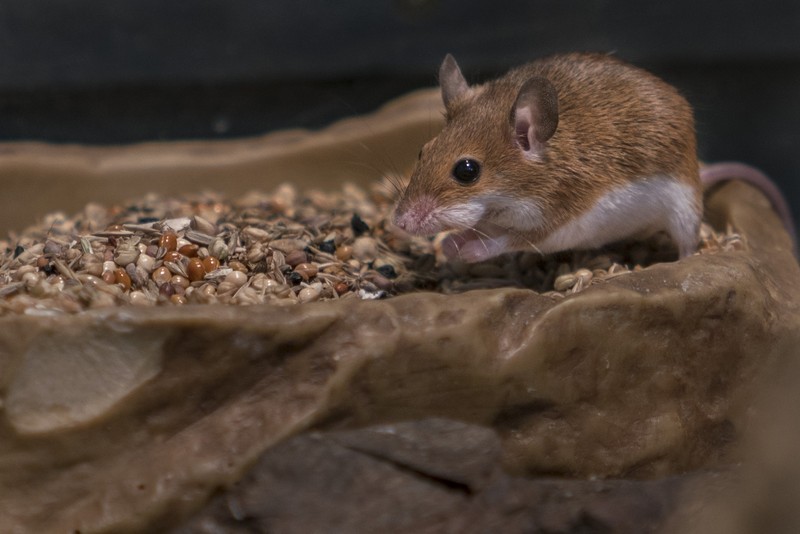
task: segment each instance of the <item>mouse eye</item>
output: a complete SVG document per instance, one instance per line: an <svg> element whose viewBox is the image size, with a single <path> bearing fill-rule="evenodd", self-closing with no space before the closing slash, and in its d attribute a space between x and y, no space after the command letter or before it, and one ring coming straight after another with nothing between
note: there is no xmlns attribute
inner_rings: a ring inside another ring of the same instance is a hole
<svg viewBox="0 0 800 534"><path fill-rule="evenodd" d="M465 158L458 161L455 165L452 171L452 176L459 184L468 185L477 181L480 175L481 169L480 164L474 159Z"/></svg>

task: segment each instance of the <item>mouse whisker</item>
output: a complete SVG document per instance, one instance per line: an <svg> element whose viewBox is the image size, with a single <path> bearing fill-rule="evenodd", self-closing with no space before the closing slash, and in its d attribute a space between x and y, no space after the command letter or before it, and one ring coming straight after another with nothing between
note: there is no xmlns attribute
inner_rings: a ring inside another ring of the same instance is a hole
<svg viewBox="0 0 800 534"><path fill-rule="evenodd" d="M482 223L488 223L504 231L514 235L516 237L525 242L525 244L537 253L544 256L543 252L531 241L523 234L513 228L505 226L495 222L487 220L482 221Z"/></svg>
<svg viewBox="0 0 800 534"><path fill-rule="evenodd" d="M453 239L452 242L452 243L456 250L458 256L461 257L461 252L460 247L458 244L457 240Z"/></svg>
<svg viewBox="0 0 800 534"><path fill-rule="evenodd" d="M346 162L350 165L371 171L374 171L377 175L385 177L391 184L391 189L387 188L386 190L390 195L400 197L404 192L405 186L403 178L403 173L400 168L391 156L386 150L376 150L371 146L361 140L355 145L361 151L351 148L348 151L348 155L353 157ZM361 153L374 154L377 163L368 162L368 159Z"/></svg>
<svg viewBox="0 0 800 534"><path fill-rule="evenodd" d="M395 176L390 173L384 174L384 179L379 182L379 186L385 190L390 196L398 198L402 196L403 192L403 188L400 182L400 178Z"/></svg>
<svg viewBox="0 0 800 534"><path fill-rule="evenodd" d="M492 237L484 232L481 231L474 227L469 228L476 233L479 240L488 254L489 254L489 248L485 241L484 241L483 237L487 238L490 243L496 240Z"/></svg>
<svg viewBox="0 0 800 534"><path fill-rule="evenodd" d="M386 180L391 184L395 194L400 197L405 193L406 185L404 182L403 177L396 173L392 172L385 175Z"/></svg>

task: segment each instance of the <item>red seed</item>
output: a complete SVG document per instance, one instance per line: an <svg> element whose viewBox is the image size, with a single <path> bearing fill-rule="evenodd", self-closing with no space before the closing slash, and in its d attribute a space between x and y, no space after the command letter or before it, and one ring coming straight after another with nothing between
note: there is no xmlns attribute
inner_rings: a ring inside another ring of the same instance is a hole
<svg viewBox="0 0 800 534"><path fill-rule="evenodd" d="M180 261L182 256L178 251L172 250L166 253L163 258L164 263L165 262L172 262L176 263Z"/></svg>
<svg viewBox="0 0 800 534"><path fill-rule="evenodd" d="M353 250L352 246L348 245L344 245L337 248L335 254L336 258L341 261L345 261L349 260L352 256Z"/></svg>
<svg viewBox="0 0 800 534"><path fill-rule="evenodd" d="M348 292L349 291L349 287L347 283L344 282L340 282L335 285L334 289L338 295L343 295L343 294Z"/></svg>
<svg viewBox="0 0 800 534"><path fill-rule="evenodd" d="M177 247L177 234L171 231L166 231L161 237L159 241L159 246L169 251L174 251Z"/></svg>
<svg viewBox="0 0 800 534"><path fill-rule="evenodd" d="M207 273L213 272L215 270L219 268L220 264L219 260L212 256L208 256L202 260L203 267Z"/></svg>
<svg viewBox="0 0 800 534"><path fill-rule="evenodd" d="M179 253L187 257L194 257L198 255L199 246L195 244L188 244L183 246L178 249Z"/></svg>
<svg viewBox="0 0 800 534"><path fill-rule="evenodd" d="M188 264L186 269L189 280L193 282L198 281L203 279L206 273L206 271L202 261L198 258L191 258Z"/></svg>
<svg viewBox="0 0 800 534"><path fill-rule="evenodd" d="M102 280L106 283L108 284L112 284L116 283L116 277L114 272L110 270L106 271L104 271L101 276Z"/></svg>
<svg viewBox="0 0 800 534"><path fill-rule="evenodd" d="M124 290L127 291L131 289L132 282L130 277L126 271L122 268L118 268L113 271L116 284L122 285Z"/></svg>
<svg viewBox="0 0 800 534"><path fill-rule="evenodd" d="M305 282L317 275L318 269L316 265L309 263L301 263L294 268L294 271L301 275Z"/></svg>

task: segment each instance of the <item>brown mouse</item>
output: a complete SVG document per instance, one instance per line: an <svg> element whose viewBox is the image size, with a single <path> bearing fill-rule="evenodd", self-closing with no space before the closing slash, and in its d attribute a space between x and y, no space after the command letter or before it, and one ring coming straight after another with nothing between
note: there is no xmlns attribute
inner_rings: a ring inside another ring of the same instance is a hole
<svg viewBox="0 0 800 534"><path fill-rule="evenodd" d="M673 87L648 72L605 54L573 54L553 56L517 68L483 85L469 86L452 55L447 55L440 68L439 75L447 122L439 135L424 146L409 183L396 206L394 223L410 233L427 235L456 229L441 243L446 256L473 262L520 249L549 253L570 249L596 248L614 241L664 230L675 241L681 258L693 254L697 247L704 186L699 173L693 115L690 105Z"/></svg>

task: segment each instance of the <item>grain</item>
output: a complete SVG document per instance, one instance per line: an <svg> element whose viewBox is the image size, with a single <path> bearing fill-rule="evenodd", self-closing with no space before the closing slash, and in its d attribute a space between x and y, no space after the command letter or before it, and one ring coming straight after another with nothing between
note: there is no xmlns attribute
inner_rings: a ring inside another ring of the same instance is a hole
<svg viewBox="0 0 800 534"><path fill-rule="evenodd" d="M71 218L59 213L44 217L42 223L0 241L0 314L23 313L33 305L42 313L77 313L86 309L111 306L234 305L291 305L346 298L379 299L421 290L448 293L499 287L520 287L536 291L552 299L561 299L662 261L674 261L677 255L665 236L593 251L542 256L533 252L518 252L477 264L443 260L440 244L444 234L431 238L408 235L388 222L395 201L383 183L368 191L349 185L336 192L309 191L303 195L287 184L270 193L252 193L230 202L213 193L166 197L152 195L107 208L92 203ZM699 254L712 254L747 249L747 240L729 228L720 233L703 224ZM95 233L85 229L102 228Z"/></svg>

